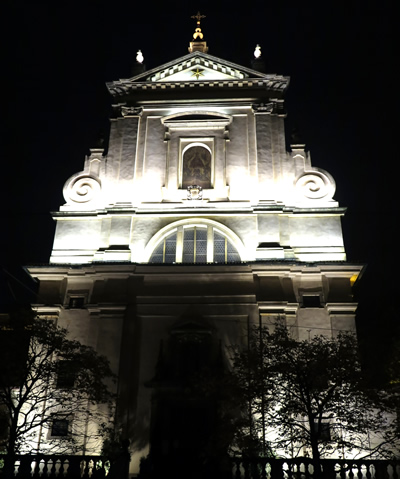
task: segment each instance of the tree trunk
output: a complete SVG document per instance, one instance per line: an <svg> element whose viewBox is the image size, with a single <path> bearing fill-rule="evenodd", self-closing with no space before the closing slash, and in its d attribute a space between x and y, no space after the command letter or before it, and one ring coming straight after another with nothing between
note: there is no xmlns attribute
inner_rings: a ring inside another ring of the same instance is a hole
<svg viewBox="0 0 400 479"><path fill-rule="evenodd" d="M15 414L12 419L10 427L8 440L7 445L7 451L4 460L4 464L2 476L2 479L10 479L14 478L15 451L16 442L17 436L17 428L18 414Z"/></svg>
<svg viewBox="0 0 400 479"><path fill-rule="evenodd" d="M320 454L318 446L318 442L316 438L311 436L310 441L311 439L312 456L314 469L314 473L313 477L316 479L322 479L321 461Z"/></svg>

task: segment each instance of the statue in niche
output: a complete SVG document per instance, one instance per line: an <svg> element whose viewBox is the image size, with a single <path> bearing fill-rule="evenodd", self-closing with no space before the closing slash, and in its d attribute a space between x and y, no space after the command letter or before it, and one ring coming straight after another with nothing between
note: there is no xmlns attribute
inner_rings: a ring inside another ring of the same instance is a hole
<svg viewBox="0 0 400 479"><path fill-rule="evenodd" d="M182 175L182 189L192 185L197 185L205 189L211 188L211 154L209 150L202 146L193 146L185 151L183 156Z"/></svg>

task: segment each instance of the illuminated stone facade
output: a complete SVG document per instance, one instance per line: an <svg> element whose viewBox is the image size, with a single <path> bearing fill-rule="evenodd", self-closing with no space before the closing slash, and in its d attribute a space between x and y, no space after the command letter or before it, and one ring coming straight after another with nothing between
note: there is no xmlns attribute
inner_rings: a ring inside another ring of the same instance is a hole
<svg viewBox="0 0 400 479"><path fill-rule="evenodd" d="M40 279L38 314L57 316L60 324L68 328L71 335L107 355L119 377L117 419L121 435L131 441L132 473L138 472L139 460L151 450L159 456L185 452L185 443L199 440L195 430L202 401L183 401L178 380L188 374L196 362L195 344L209 344L199 356L210 363L221 361L227 367L226 346L245 344L250 325L285 321L299 339L322 333L333 336L340 330L354 330L355 305L351 288L363 268L346 262L340 218L345 212L333 198L336 184L329 173L314 166L302 145L285 145L284 95L290 81L287 77L260 73L196 50L189 54L132 78L107 84L114 104L108 150L92 149L81 170L67 181L63 192L66 202L54 216L57 225L50 265L28 268L33 277ZM176 418L183 409L192 422L194 431L185 433Z"/></svg>
<svg viewBox="0 0 400 479"><path fill-rule="evenodd" d="M128 80L121 80L107 85L113 98L115 116L112 120L108 151L94 149L86 160L84 170L72 176L65 184L64 193L66 203L55 216L57 226L51 263L87 263L112 260L138 263L147 262L149 254L145 247L164 226L178 220L212 219L224 225L237 235L242 249L241 260L246 261L280 259L307 261L346 260L339 217L345 212L333 199L336 184L329 173L311 165L310 158L301 145L293 145L291 153L286 152L283 96L289 82L287 77L262 74L230 63L201 52L195 52L168 64ZM191 181L202 188L202 199L188 198L187 188Z"/></svg>

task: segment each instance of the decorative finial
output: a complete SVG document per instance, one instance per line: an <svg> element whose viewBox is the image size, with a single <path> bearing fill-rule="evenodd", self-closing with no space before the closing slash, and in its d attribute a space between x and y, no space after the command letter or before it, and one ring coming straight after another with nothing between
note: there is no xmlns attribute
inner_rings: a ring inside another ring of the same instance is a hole
<svg viewBox="0 0 400 479"><path fill-rule="evenodd" d="M136 57L136 61L141 64L143 63L144 59L144 57L141 51L142 50L138 50Z"/></svg>
<svg viewBox="0 0 400 479"><path fill-rule="evenodd" d="M266 65L262 56L261 51L261 45L257 44L254 51L254 57L251 61L252 69L257 71L261 73L266 73Z"/></svg>
<svg viewBox="0 0 400 479"><path fill-rule="evenodd" d="M141 51L142 50L138 50L136 56L136 60L132 66L131 74L134 77L138 75L143 73L146 69L146 67L144 63L144 57Z"/></svg>
<svg viewBox="0 0 400 479"><path fill-rule="evenodd" d="M195 32L193 35L193 39L196 40L198 37L201 41L203 39L203 35L201 31L200 24L201 19L206 18L206 16L205 15L201 15L199 11L198 11L196 15L191 16L191 18L196 19L197 19L197 29L196 27Z"/></svg>
<svg viewBox="0 0 400 479"><path fill-rule="evenodd" d="M190 43L189 52L192 53L195 51L200 51L206 53L207 53L208 49L208 48L205 41L202 40L204 36L201 30L200 25L201 20L207 16L200 14L199 10L196 15L190 17L197 20L196 24L197 24L195 31L193 35L193 41Z"/></svg>

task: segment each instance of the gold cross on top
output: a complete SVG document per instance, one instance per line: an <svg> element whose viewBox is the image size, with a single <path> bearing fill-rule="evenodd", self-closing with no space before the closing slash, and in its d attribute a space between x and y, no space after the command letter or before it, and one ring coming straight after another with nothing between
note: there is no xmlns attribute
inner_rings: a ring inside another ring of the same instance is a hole
<svg viewBox="0 0 400 479"><path fill-rule="evenodd" d="M197 19L197 24L200 25L200 20L204 18L206 18L206 16L205 15L201 15L199 11L198 11L196 15L191 16L191 18L196 19Z"/></svg>

